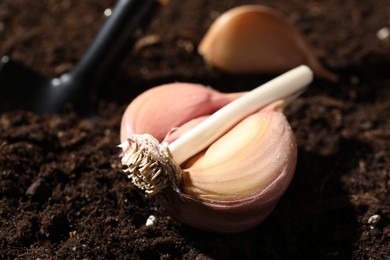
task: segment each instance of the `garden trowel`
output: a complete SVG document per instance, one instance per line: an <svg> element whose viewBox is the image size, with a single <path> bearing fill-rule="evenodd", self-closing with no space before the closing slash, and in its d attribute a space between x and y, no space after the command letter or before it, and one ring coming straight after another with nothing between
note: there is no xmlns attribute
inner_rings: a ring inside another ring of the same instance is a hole
<svg viewBox="0 0 390 260"><path fill-rule="evenodd" d="M0 96L5 102L9 102L36 113L53 113L60 112L64 105L69 103L73 105L74 110L82 116L90 116L94 114L94 107L97 101L99 91L107 82L124 57L126 52L131 50L136 37L137 30L143 22L147 22L147 18L157 4L157 0L118 0L110 15L92 43L73 70L56 78L50 78L40 74L7 56L2 57L0 64Z"/></svg>

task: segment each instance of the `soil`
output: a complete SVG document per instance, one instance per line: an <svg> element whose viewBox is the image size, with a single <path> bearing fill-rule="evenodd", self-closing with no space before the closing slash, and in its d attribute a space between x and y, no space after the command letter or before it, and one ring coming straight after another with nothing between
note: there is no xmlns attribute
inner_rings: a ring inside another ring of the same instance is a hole
<svg viewBox="0 0 390 260"><path fill-rule="evenodd" d="M390 248L390 37L378 38L378 31L386 32L390 26L390 6L387 0L365 1L352 0L346 1L265 0L261 1L228 0L220 1L196 0L170 0L169 4L157 10L142 34L154 40L129 51L121 67L100 98L97 112L101 120L78 117L70 107L61 114L37 115L19 108L18 104L1 103L0 109L0 259L6 259L220 259L389 259ZM298 140L298 166L293 182L272 214L256 228L242 233L226 235L212 234L197 230L176 221L162 212L153 199L145 198L141 192L134 188L122 172L118 156L119 130L121 116L127 104L138 94L151 87L168 82L181 81L202 83L223 91L249 90L276 75L229 75L208 68L195 50L207 28L220 13L233 7L248 3L268 5L281 11L302 33L324 65L339 75L339 83L316 79L307 91L286 109L286 114ZM6 54L43 74L54 77L73 68L104 21L103 11L113 5L115 1L71 0L53 1L1 0L0 5L0 55ZM153 225L145 226L146 221L152 214L157 218Z"/></svg>

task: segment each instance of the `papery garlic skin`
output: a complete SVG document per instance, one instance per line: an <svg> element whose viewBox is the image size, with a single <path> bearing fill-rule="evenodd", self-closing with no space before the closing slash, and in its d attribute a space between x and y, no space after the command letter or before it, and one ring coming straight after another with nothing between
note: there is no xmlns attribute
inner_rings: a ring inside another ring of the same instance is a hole
<svg viewBox="0 0 390 260"><path fill-rule="evenodd" d="M179 189L166 189L158 195L174 217L183 222L200 229L215 232L229 233L243 231L255 226L268 216L288 186L295 171L296 159L296 142L292 131L285 117L280 110L280 102L279 105L272 104L245 118L202 152L181 165L181 183ZM121 128L121 136L129 136L146 132L154 136L159 136L159 142L164 138L158 123L151 128L150 123L157 119L162 123L166 135L173 128L178 128L177 132L183 132L182 128L192 128L191 122L198 122L208 116L203 112L220 109L227 100L233 100L235 96L221 93L192 84L178 84L173 87L169 85L152 89L132 102L124 115ZM191 92L204 92L199 100L192 102ZM134 117L137 110L141 113L143 117ZM213 104L209 100L220 100ZM164 112L155 117L159 110ZM178 102L172 102L172 95ZM130 121L132 126L126 126ZM176 122L182 122L181 126ZM184 111L189 113L180 113ZM173 119L169 117L178 117Z"/></svg>
<svg viewBox="0 0 390 260"><path fill-rule="evenodd" d="M207 64L229 73L237 74L254 73L280 73L302 64L306 64L313 69L314 73L320 77L333 81L335 81L339 78L333 73L324 68L315 56L310 47L303 37L293 25L284 18L282 14L271 8L259 5L244 5L229 10L216 19L207 32L199 44L198 49L199 54L202 55Z"/></svg>

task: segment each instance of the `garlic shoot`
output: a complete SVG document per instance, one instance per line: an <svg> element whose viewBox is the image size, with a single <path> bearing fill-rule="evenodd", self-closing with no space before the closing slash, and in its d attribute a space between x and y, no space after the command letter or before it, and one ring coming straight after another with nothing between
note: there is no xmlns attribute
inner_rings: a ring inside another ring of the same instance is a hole
<svg viewBox="0 0 390 260"><path fill-rule="evenodd" d="M306 64L313 70L315 75L333 81L337 81L338 77L323 66L316 57L311 48L297 29L279 12L271 8L259 5L244 5L229 10L216 19L207 32L199 44L198 51L208 65L215 67L229 73L278 73L286 71L302 64Z"/></svg>
<svg viewBox="0 0 390 260"><path fill-rule="evenodd" d="M155 194L170 186L177 192L181 192L182 173L180 165L187 160L208 146L232 127L244 118L271 103L281 99L288 98L301 92L312 80L312 71L306 65L302 65L290 71L241 96L216 112L204 121L184 134L175 141L168 145L163 143L161 144L152 136L148 134L134 134L128 138L128 142L121 143L121 146L124 151L122 155L122 163L128 167L126 170L135 185L149 194Z"/></svg>
<svg viewBox="0 0 390 260"><path fill-rule="evenodd" d="M213 114L204 121L172 143L168 147L174 160L179 165L199 152L209 145L218 138L230 128L247 116L257 111L267 105L278 100L287 98L293 95L300 94L312 80L313 75L310 69L306 65L302 65L256 88L230 103Z"/></svg>

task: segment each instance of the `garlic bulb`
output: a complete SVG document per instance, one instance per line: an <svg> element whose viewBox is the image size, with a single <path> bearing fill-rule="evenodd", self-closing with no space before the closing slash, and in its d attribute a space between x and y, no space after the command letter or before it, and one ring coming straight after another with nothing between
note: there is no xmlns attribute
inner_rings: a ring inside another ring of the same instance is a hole
<svg viewBox="0 0 390 260"><path fill-rule="evenodd" d="M244 5L232 9L222 14L211 26L199 44L198 51L204 58L207 64L230 73L278 73L286 71L302 64L306 64L311 68L317 76L333 81L337 81L337 76L323 67L314 54L310 47L295 27L290 23L277 11L268 7L257 5Z"/></svg>
<svg viewBox="0 0 390 260"><path fill-rule="evenodd" d="M297 153L295 137L281 109L287 100L301 91L312 79L312 72L305 66L301 66L247 93L225 94L194 84L182 84L165 85L146 91L131 103L123 116L121 130L122 164L127 167L125 171L134 184L149 194L157 196L178 220L204 230L229 233L242 231L257 225L270 213L288 186L294 173ZM161 129L169 136L164 140ZM177 130L170 134L171 129Z"/></svg>

